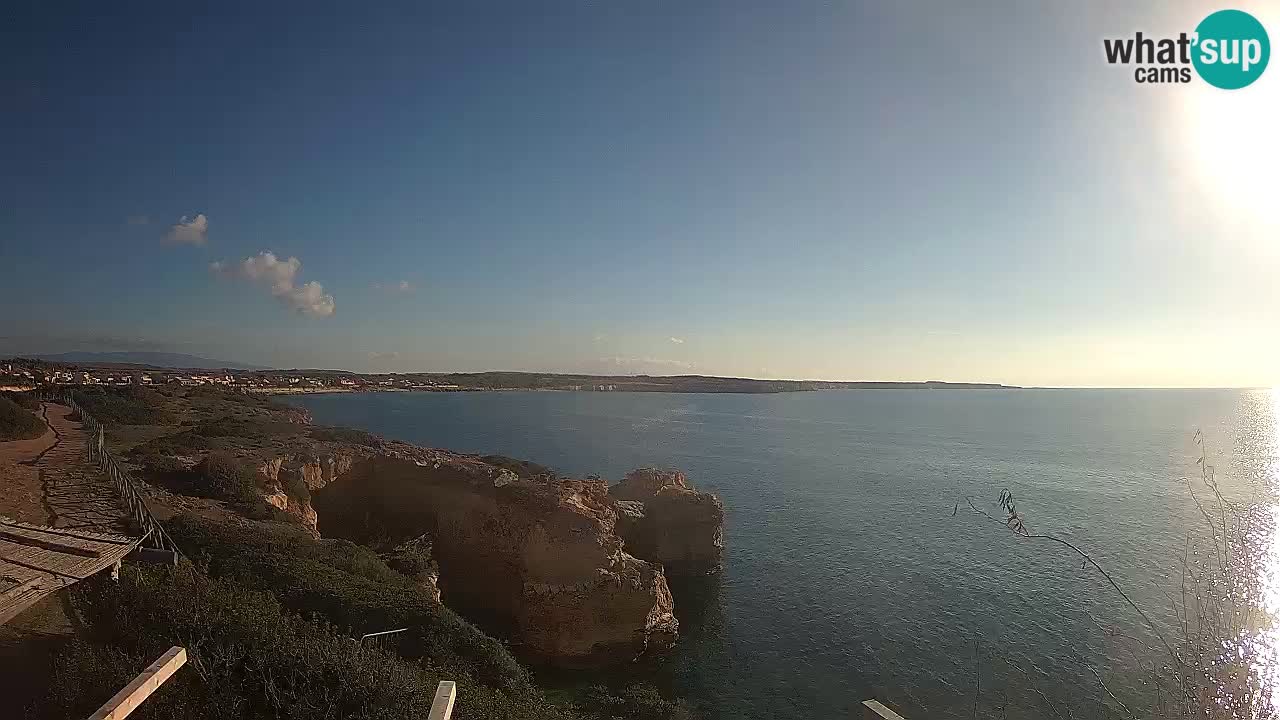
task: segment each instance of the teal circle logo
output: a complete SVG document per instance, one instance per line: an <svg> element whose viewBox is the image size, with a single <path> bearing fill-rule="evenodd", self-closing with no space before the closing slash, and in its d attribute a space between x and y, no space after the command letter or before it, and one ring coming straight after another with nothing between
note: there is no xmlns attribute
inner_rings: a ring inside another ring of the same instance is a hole
<svg viewBox="0 0 1280 720"><path fill-rule="evenodd" d="M1197 73L1208 83L1218 88L1231 90L1246 87L1255 81L1265 69L1269 60L1269 38L1262 24L1250 14L1239 10L1229 9L1215 12L1204 18L1196 28L1197 37L1192 60Z"/></svg>

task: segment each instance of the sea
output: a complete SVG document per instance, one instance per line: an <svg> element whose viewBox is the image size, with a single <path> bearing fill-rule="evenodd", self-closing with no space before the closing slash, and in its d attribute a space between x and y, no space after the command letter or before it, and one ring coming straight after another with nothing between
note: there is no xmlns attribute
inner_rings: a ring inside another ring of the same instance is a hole
<svg viewBox="0 0 1280 720"><path fill-rule="evenodd" d="M1185 550L1208 529L1189 492L1200 478L1198 434L1224 494L1270 514L1280 482L1280 390L893 390L883 389L760 394L694 394L579 392L360 393L290 397L323 424L351 426L427 446L529 459L571 476L597 475L615 481L637 467L680 468L697 488L717 493L726 504L726 563L719 577L673 584L682 636L676 652L641 671L709 718L858 718L862 701L876 698L910 720L985 717L1120 717L1119 702L1139 716L1153 696L1151 633L1115 588L1079 555L1057 542L1015 536L998 499L1007 491L1028 531L1063 538L1093 558L1160 629L1175 628ZM1269 586L1280 573L1280 541L1269 528L1251 541L1263 550L1257 582Z"/></svg>

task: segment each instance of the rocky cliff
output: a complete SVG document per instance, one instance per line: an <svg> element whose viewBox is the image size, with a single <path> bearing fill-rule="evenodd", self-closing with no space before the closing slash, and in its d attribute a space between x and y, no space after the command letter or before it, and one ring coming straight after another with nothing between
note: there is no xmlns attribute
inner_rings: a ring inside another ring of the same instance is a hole
<svg viewBox="0 0 1280 720"><path fill-rule="evenodd" d="M320 489L349 472L357 457L368 456L368 452L360 453L357 449L343 448L320 456L308 455L301 458L290 455L277 456L265 461L258 467L259 483L263 489L263 500L280 510L295 516L312 534L318 537L317 514L312 503L312 493Z"/></svg>
<svg viewBox="0 0 1280 720"><path fill-rule="evenodd" d="M588 666L610 661L631 660L645 652L670 646L678 635L673 603L662 567L627 553L617 532L617 509L604 481L524 477L474 457L389 443L380 454L356 459L348 469L316 490L314 497L321 533L363 542L393 542L429 534L444 601L453 608L509 635L525 654L563 666Z"/></svg>
<svg viewBox="0 0 1280 720"><path fill-rule="evenodd" d="M654 469L638 469L627 475L622 482L609 489L619 517L618 530L628 551L638 557L660 563L670 575L704 575L718 572L722 567L724 508L718 496L692 489L683 473L676 471L666 472Z"/></svg>

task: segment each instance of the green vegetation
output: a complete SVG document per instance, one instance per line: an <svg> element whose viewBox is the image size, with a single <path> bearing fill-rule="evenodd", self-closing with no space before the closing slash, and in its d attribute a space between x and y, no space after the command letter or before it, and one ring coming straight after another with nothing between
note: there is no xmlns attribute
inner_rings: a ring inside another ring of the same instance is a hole
<svg viewBox="0 0 1280 720"><path fill-rule="evenodd" d="M226 505L205 504L164 524L187 558L175 569L126 564L119 584L101 580L83 583L71 591L81 636L55 658L50 694L29 713L38 720L85 717L173 644L188 648L190 663L130 717L145 720L356 718L396 720L425 718L439 679L459 682L458 719L641 720L684 717L683 710L644 685L547 696L503 644L435 600L423 586L437 571L428 539L402 544L381 557L371 548L341 540L316 540L297 520L262 501L256 463L273 457L312 458L324 453L323 442L379 446L382 440L366 432L306 425L297 410L217 389L97 388L82 395L86 410L108 423L108 441L121 443L141 476L178 494L226 500ZM304 501L310 494L298 469L285 467L278 478L290 497ZM356 641L362 634L406 627L389 648L366 648ZM517 460L489 459L519 472L546 470Z"/></svg>
<svg viewBox="0 0 1280 720"><path fill-rule="evenodd" d="M175 423L173 413L169 410L166 395L152 389L138 386L116 388L87 388L75 392L75 399L88 413L104 423L114 423L130 425L163 425Z"/></svg>
<svg viewBox="0 0 1280 720"><path fill-rule="evenodd" d="M38 438L46 432L46 424L33 413L7 397L0 397L0 441L17 440Z"/></svg>
<svg viewBox="0 0 1280 720"><path fill-rule="evenodd" d="M194 427L190 432L205 438L274 438L301 435L307 431L307 427L281 419L247 418L225 416L201 422Z"/></svg>
<svg viewBox="0 0 1280 720"><path fill-rule="evenodd" d="M169 524L169 533L188 555L199 558L211 576L232 579L245 586L272 592L284 606L298 613L315 613L356 635L403 627L412 628L400 642L400 652L415 658L424 657L462 671L496 687L513 688L529 683L526 672L501 645L446 608L426 597L420 587L387 566L374 552L355 544L337 540L315 541L294 526L263 524L236 526L218 524L182 516Z"/></svg>
<svg viewBox="0 0 1280 720"><path fill-rule="evenodd" d="M482 718L568 718L527 682L501 690L467 675L461 666L428 658L412 660L361 645L322 617L306 617L289 610L269 592L259 591L229 579L213 578L186 562L176 570L127 565L118 584L102 579L77 586L73 601L88 633L56 657L51 694L30 713L35 718L85 717L172 644L187 647L190 662L132 716L141 720L180 719L339 718L378 720L419 720L427 715L438 680L459 681L459 702L454 716L462 720Z"/></svg>
<svg viewBox="0 0 1280 720"><path fill-rule="evenodd" d="M6 398L12 401L20 407L31 412L39 412L41 407L39 399L32 392L17 392L8 391L0 393L0 397Z"/></svg>
<svg viewBox="0 0 1280 720"><path fill-rule="evenodd" d="M628 720L683 720L695 717L691 710L683 703L666 701L653 686L641 683L632 683L617 691L603 685L592 686L583 695L579 701L590 707L597 708L598 718L624 718Z"/></svg>
<svg viewBox="0 0 1280 720"><path fill-rule="evenodd" d="M545 466L529 461L516 459L499 455L486 455L479 458L483 461L494 466L512 471L521 477L528 478L538 477L555 478L556 473Z"/></svg>
<svg viewBox="0 0 1280 720"><path fill-rule="evenodd" d="M423 582L438 575L439 567L433 556L431 543L427 536L423 535L402 544L382 556L388 566L397 572L417 582Z"/></svg>
<svg viewBox="0 0 1280 720"><path fill-rule="evenodd" d="M236 458L225 452L215 451L209 453L194 469L191 479L191 491L187 494L236 502L251 502L257 499L257 486L252 470L246 467Z"/></svg>
<svg viewBox="0 0 1280 720"><path fill-rule="evenodd" d="M382 440L377 435L363 430L339 427L318 427L312 429L309 434L312 439L324 442L341 442L362 445L375 448L381 446Z"/></svg>

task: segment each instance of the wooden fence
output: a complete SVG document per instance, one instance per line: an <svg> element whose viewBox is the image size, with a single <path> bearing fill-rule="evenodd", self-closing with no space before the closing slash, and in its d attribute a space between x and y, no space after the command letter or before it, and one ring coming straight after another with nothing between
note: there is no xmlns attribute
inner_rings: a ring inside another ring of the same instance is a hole
<svg viewBox="0 0 1280 720"><path fill-rule="evenodd" d="M46 399L66 404L78 414L88 437L87 444L87 461L98 465L111 479L128 508L132 518L142 533L142 545L153 550L172 553L175 560L181 554L173 540L151 513L137 488L137 483L123 468L106 447L104 426L81 407L71 393L60 395L48 393Z"/></svg>

